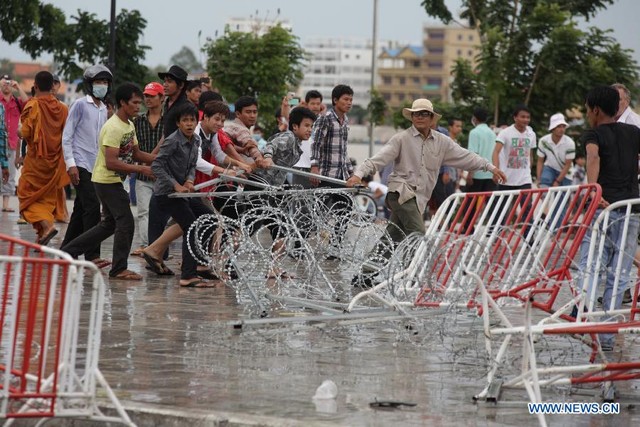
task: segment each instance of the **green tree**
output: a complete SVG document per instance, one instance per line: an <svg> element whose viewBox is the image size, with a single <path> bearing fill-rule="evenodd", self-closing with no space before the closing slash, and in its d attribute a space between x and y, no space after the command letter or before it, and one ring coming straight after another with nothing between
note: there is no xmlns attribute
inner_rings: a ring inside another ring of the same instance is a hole
<svg viewBox="0 0 640 427"><path fill-rule="evenodd" d="M472 104L482 103L494 110L494 121L508 121L515 104L524 103L531 109L534 129L543 129L548 117L556 112L583 106L583 96L593 85L620 82L632 87L638 77L637 66L629 51L623 48L611 37L610 32L591 27L586 30L579 29L574 18L581 17L588 20L614 0L505 0L485 1L463 0L461 18L468 20L471 26L480 32L482 43L475 71L469 62L458 61L454 70L453 94L456 101ZM422 4L429 15L448 23L454 18L442 0L423 0Z"/></svg>
<svg viewBox="0 0 640 427"><path fill-rule="evenodd" d="M379 126L383 124L385 120L386 113L388 108L386 102L377 90L373 90L371 94L371 100L367 108L369 115L369 119L374 125Z"/></svg>
<svg viewBox="0 0 640 427"><path fill-rule="evenodd" d="M188 72L193 73L197 73L203 70L202 66L196 57L194 52L187 46L183 46L181 49L170 58L169 63L173 65L173 64L178 65L184 69Z"/></svg>
<svg viewBox="0 0 640 427"><path fill-rule="evenodd" d="M59 65L61 74L70 80L81 77L83 63L106 63L109 51L109 23L105 20L101 20L94 14L79 10L68 22L62 10L50 4L45 4L38 0L5 0L2 7L3 12L0 16L0 37L8 43L16 43L34 59L44 53L52 53L54 62ZM130 11L123 9L117 14L116 29L117 33L115 57L116 61L115 82L131 81L142 84L146 73L146 68L142 63L149 47L140 44L140 38L143 34L147 22L137 10Z"/></svg>
<svg viewBox="0 0 640 427"><path fill-rule="evenodd" d="M208 57L207 64L208 71L215 85L228 100L233 101L243 95L256 96L259 104L259 122L263 128L269 129L275 126L274 113L281 103L283 96L291 89L297 87L303 76L302 69L306 56L305 52L299 45L298 38L280 26L275 26L262 36L250 33L233 32L226 28L223 36L208 43L205 48Z"/></svg>

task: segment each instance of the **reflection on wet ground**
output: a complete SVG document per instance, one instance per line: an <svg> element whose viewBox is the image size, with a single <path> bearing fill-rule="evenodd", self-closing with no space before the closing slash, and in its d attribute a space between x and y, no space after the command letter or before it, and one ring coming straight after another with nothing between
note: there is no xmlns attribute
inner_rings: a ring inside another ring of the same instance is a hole
<svg viewBox="0 0 640 427"><path fill-rule="evenodd" d="M526 410L527 394L519 390L503 391L503 401L496 406L487 403L473 404L472 397L484 388L487 363L479 319L468 313L434 314L429 320L409 323L405 321L356 322L352 324L294 323L233 328L232 321L254 317L252 310L239 303L238 293L233 288L203 289L179 289L177 277L161 277L145 271L143 259L130 257L130 269L145 276L141 282L109 282L103 329L100 368L122 402L188 411L215 411L273 417L277 420L323 421L328 425L381 426L538 425L538 420ZM570 415L547 417L549 425L621 426L637 424L640 420L640 409L624 404L620 415ZM558 350L551 357L586 361L587 354L583 347L565 338L549 338L547 346ZM549 401L599 401L595 394L598 386L579 389L586 394L569 393L567 389L546 389L542 395ZM17 214L2 213L2 232L29 240L35 239L30 226L16 224ZM326 379L332 379L339 389L336 401L312 401L315 390ZM317 315L318 311L287 308L274 301L268 309L270 317L292 317L304 314ZM395 410L375 410L369 406L375 400L414 403L418 405ZM622 393L638 395L638 381L620 384ZM167 265L177 272L180 246L175 242L171 248L175 257ZM103 257L110 257L112 239L102 245ZM519 367L517 354L509 363L512 374ZM58 247L64 235L63 227L51 246ZM626 351L640 353L637 340ZM344 279L344 293L350 293L348 280ZM281 425L272 420L268 425Z"/></svg>

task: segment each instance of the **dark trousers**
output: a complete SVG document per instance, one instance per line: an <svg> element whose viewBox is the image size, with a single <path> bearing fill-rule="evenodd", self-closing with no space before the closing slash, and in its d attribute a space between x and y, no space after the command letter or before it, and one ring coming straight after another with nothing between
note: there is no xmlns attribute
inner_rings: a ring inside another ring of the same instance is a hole
<svg viewBox="0 0 640 427"><path fill-rule="evenodd" d="M340 245L346 233L349 222L349 214L354 208L351 198L346 194L339 194L335 193L324 196L324 203L330 210L336 214L335 244ZM343 189L346 188L342 185L321 181L319 187L330 188Z"/></svg>
<svg viewBox="0 0 640 427"><path fill-rule="evenodd" d="M497 184L491 179L475 179L474 177L473 184L467 187L467 193L488 192L492 192L497 190ZM470 225L476 210L476 206L475 203L470 206L469 211L470 211L467 218L464 229L467 230ZM486 218L490 218L492 208L487 214Z"/></svg>
<svg viewBox="0 0 640 427"><path fill-rule="evenodd" d="M100 202L96 194L94 183L90 181L92 176L90 172L83 168L78 167L79 175L79 184L75 186L76 194L73 210L61 247L64 247L72 241L98 224L101 218L100 209ZM83 252L85 259L91 261L100 258L100 244L90 246Z"/></svg>
<svg viewBox="0 0 640 427"><path fill-rule="evenodd" d="M166 195L153 196L156 199L157 207L166 215L171 217L179 224L183 231L181 279L187 280L197 277L197 263L194 257L189 250L189 245L195 249L195 236L193 232L190 237L188 232L190 227L197 218L206 214L214 214L213 210L206 206L200 198L170 198ZM212 230L209 235L203 236L208 239L213 232Z"/></svg>
<svg viewBox="0 0 640 427"><path fill-rule="evenodd" d="M530 202L525 205L526 198L523 197L518 203L523 211L520 215L514 216L514 219L519 217L524 222L527 218L531 209ZM527 189L531 189L531 184L526 184L518 186L498 185L497 191L518 190ZM506 200L502 200L495 208L497 211L496 216L492 224L490 224L492 227L496 225L501 210L505 208L506 204ZM525 225L522 231L522 236L525 237L528 235L530 228L530 224L529 223ZM504 218L507 219L508 211Z"/></svg>
<svg viewBox="0 0 640 427"><path fill-rule="evenodd" d="M148 230L148 243L151 244L162 235L171 216L164 211L160 209L157 203L157 199L155 195L150 198L149 205ZM164 260L168 258L168 249L163 256Z"/></svg>
<svg viewBox="0 0 640 427"><path fill-rule="evenodd" d="M112 277L127 269L128 261L135 229L134 220L130 207L129 196L121 183L106 184L94 183L95 191L102 205L104 217L98 224L63 246L62 250L67 252L74 258L85 252L97 243L99 244L114 234L112 267L108 275Z"/></svg>

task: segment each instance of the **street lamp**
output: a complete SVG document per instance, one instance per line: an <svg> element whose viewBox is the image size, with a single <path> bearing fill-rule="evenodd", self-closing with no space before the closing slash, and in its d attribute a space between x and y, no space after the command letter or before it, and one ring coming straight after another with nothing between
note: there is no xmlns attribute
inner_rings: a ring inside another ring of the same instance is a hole
<svg viewBox="0 0 640 427"><path fill-rule="evenodd" d="M116 39L116 0L111 0L111 6L110 29L110 46L108 62L108 66L112 73L114 73L116 65L115 61Z"/></svg>
<svg viewBox="0 0 640 427"><path fill-rule="evenodd" d="M373 27L372 50L371 73L371 79L370 94L373 98L373 93L375 89L375 85L377 54L377 18L378 0L373 0ZM373 139L374 124L371 116L370 118L369 129L369 158L373 157L374 145L374 137Z"/></svg>

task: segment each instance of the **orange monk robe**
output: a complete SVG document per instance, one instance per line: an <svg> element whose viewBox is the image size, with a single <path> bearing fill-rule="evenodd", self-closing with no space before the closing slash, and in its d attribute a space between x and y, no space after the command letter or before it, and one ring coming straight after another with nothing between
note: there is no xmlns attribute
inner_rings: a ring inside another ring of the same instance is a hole
<svg viewBox="0 0 640 427"><path fill-rule="evenodd" d="M63 187L70 183L64 160L62 146L62 135L68 112L67 106L60 102L52 95L48 95L40 97L35 97L28 101L21 114L21 133L27 144L27 151L18 185L18 195L20 211L26 221L32 224L39 234L44 230L39 230L39 221L45 220L52 224L56 217L60 218L64 214L63 210L65 201Z"/></svg>

